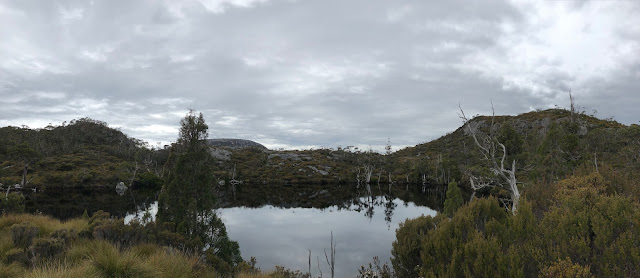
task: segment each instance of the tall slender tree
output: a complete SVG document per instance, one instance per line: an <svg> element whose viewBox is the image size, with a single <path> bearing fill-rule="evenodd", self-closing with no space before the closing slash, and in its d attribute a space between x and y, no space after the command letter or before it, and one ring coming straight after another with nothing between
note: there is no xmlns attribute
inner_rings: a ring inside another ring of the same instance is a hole
<svg viewBox="0 0 640 278"><path fill-rule="evenodd" d="M29 166L34 163L40 159L40 154L35 150L26 144L22 143L8 148L9 156L13 158L21 161L23 165L23 171L21 183L20 185L25 188L28 182L27 177Z"/></svg>
<svg viewBox="0 0 640 278"><path fill-rule="evenodd" d="M215 178L213 174L214 159L208 152L206 140L208 136L208 127L205 122L202 114L191 110L181 121L181 126L178 141L172 148L165 169L166 181L162 188L159 199L158 221L171 223L178 232L191 239L200 240L203 248L211 250L218 256L225 259L229 264L235 264L241 261L237 243L229 241L224 224L217 216L214 210L217 202L214 190Z"/></svg>

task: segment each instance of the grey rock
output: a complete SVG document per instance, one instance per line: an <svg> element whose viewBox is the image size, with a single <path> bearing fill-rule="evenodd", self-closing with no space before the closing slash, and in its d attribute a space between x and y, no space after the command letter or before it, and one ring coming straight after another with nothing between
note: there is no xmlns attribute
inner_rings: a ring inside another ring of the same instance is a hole
<svg viewBox="0 0 640 278"><path fill-rule="evenodd" d="M123 182L119 182L116 186L115 189L118 195L123 196L128 188Z"/></svg>
<svg viewBox="0 0 640 278"><path fill-rule="evenodd" d="M210 147L209 152L215 159L225 161L230 161L231 159L231 151L225 149L217 148L211 148Z"/></svg>
<svg viewBox="0 0 640 278"><path fill-rule="evenodd" d="M300 161L302 160L300 156L301 155L289 153L274 153L268 155L268 159L270 160L274 158L286 159L296 161Z"/></svg>
<svg viewBox="0 0 640 278"><path fill-rule="evenodd" d="M324 170L319 169L314 166L306 166L311 169L317 173L319 173L324 176L328 174L328 172Z"/></svg>
<svg viewBox="0 0 640 278"><path fill-rule="evenodd" d="M253 148L257 148L263 150L268 150L265 146L256 142L249 140L242 139L220 138L214 139L207 139L209 146L218 148L222 147L234 149Z"/></svg>
<svg viewBox="0 0 640 278"><path fill-rule="evenodd" d="M588 130L586 126L582 125L580 127L579 126L578 135L583 136L587 134Z"/></svg>

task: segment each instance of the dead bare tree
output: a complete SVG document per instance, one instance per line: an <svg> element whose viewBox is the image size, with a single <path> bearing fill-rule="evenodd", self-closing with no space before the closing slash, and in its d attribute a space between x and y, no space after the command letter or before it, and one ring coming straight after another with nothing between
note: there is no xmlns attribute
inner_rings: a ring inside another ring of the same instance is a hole
<svg viewBox="0 0 640 278"><path fill-rule="evenodd" d="M326 248L324 251L326 260L328 265L329 265L331 272L331 276L332 278L334 277L335 267L335 260L336 248L335 250L336 245L333 239L333 234L331 231L331 238L330 259L328 255L327 256Z"/></svg>
<svg viewBox="0 0 640 278"><path fill-rule="evenodd" d="M129 181L129 186L130 188L133 184L133 183L135 180L137 173L137 172L139 169L138 163L136 160L134 169L131 179Z"/></svg>
<svg viewBox="0 0 640 278"><path fill-rule="evenodd" d="M574 97L573 97L571 88L569 88L570 105L570 109L571 115L570 120L573 124L574 121L575 115L576 110L574 102Z"/></svg>
<svg viewBox="0 0 640 278"><path fill-rule="evenodd" d="M235 201L236 195L236 187L244 182L240 180L236 180L236 166L234 163L234 167L232 173L232 177L230 181L230 183L234 199Z"/></svg>
<svg viewBox="0 0 640 278"><path fill-rule="evenodd" d="M370 183L372 174L375 168L373 165L369 164L368 164L364 166L363 167L363 168L365 176L365 181L368 185Z"/></svg>
<svg viewBox="0 0 640 278"><path fill-rule="evenodd" d="M408 191L409 187L409 181L410 183L409 178L409 174L406 174L406 189L404 190Z"/></svg>
<svg viewBox="0 0 640 278"><path fill-rule="evenodd" d="M468 119L460 105L459 108L461 113L460 116L464 123L464 129L467 134L471 135L483 158L488 164L489 170L493 176L491 177L478 177L469 172L471 186L474 191L471 198L474 198L476 192L481 189L489 187L499 187L504 189L510 194L511 210L512 214L516 213L519 202L520 194L517 184L516 173L516 161L512 160L511 168L506 168L505 163L507 152L505 145L498 141L497 137L493 134L495 113L492 102L492 119L488 134L483 133L479 129L480 122ZM506 200L501 200L506 204Z"/></svg>
<svg viewBox="0 0 640 278"><path fill-rule="evenodd" d="M8 200L8 196L11 189L11 185L8 185L7 190L5 196L5 200ZM0 187L4 186L2 185L4 184L0 183Z"/></svg>

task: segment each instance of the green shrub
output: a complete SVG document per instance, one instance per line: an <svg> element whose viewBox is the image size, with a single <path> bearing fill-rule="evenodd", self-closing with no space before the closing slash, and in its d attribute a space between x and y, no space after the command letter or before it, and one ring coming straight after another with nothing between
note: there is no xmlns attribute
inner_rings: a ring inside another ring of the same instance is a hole
<svg viewBox="0 0 640 278"><path fill-rule="evenodd" d="M37 238L30 247L29 251L34 259L51 258L61 253L66 249L66 245L63 239L55 238Z"/></svg>
<svg viewBox="0 0 640 278"><path fill-rule="evenodd" d="M24 270L18 263L6 264L4 264L0 263L0 278L22 277Z"/></svg>
<svg viewBox="0 0 640 278"><path fill-rule="evenodd" d="M152 172L146 172L139 174L134 182L133 186L136 188L142 188L157 189L161 188L163 184L163 180L162 179Z"/></svg>
<svg viewBox="0 0 640 278"><path fill-rule="evenodd" d="M421 216L401 223L396 231L396 239L392 244L392 256L391 260L394 270L398 277L419 277L419 271L418 267L421 263L420 257L422 241L429 230L435 229L438 222L442 220L443 217L439 216L435 218L428 216Z"/></svg>
<svg viewBox="0 0 640 278"><path fill-rule="evenodd" d="M210 249L205 252L205 256L206 262L207 264L212 266L217 272L224 276L231 275L233 270L232 266L229 263L214 254L213 250Z"/></svg>
<svg viewBox="0 0 640 278"><path fill-rule="evenodd" d="M111 219L113 220L104 221L93 229L93 238L103 240L107 240L117 244L120 246L132 246L149 241L145 227L137 222L130 223L129 225L125 225L123 219Z"/></svg>
<svg viewBox="0 0 640 278"><path fill-rule="evenodd" d="M27 254L23 249L19 248L14 248L12 249L11 249L5 253L5 262L9 264L16 263L20 264L24 266L28 266L30 262Z"/></svg>
<svg viewBox="0 0 640 278"><path fill-rule="evenodd" d="M23 213L25 209L25 198L22 194L16 193L11 193L5 198L0 197L0 213Z"/></svg>
<svg viewBox="0 0 640 278"><path fill-rule="evenodd" d="M110 220L110 213L100 210L93 213L93 215L89 218L88 222L88 226L79 232L79 236L87 238L92 238L95 227L99 226L105 222Z"/></svg>
<svg viewBox="0 0 640 278"><path fill-rule="evenodd" d="M446 194L446 199L444 203L444 208L443 213L450 217L452 217L454 213L464 202L461 191L456 182L453 181L449 183L448 188Z"/></svg>
<svg viewBox="0 0 640 278"><path fill-rule="evenodd" d="M12 225L10 229L11 229L12 239L16 247L26 248L31 245L33 239L38 236L39 232L39 228L29 222L22 222L24 223L16 224Z"/></svg>
<svg viewBox="0 0 640 278"><path fill-rule="evenodd" d="M77 239L78 236L74 229L69 230L67 229L61 229L53 232L53 233L50 238L61 240L65 245L69 245L73 240Z"/></svg>
<svg viewBox="0 0 640 278"><path fill-rule="evenodd" d="M590 271L590 267L588 266L584 267L578 264L571 263L571 259L567 258L563 260L560 260L545 268L541 272L539 276L541 278L589 278L593 277Z"/></svg>
<svg viewBox="0 0 640 278"><path fill-rule="evenodd" d="M640 208L631 198L610 193L611 183L596 172L582 176L575 176L556 183L550 200L547 209L534 216L533 204L523 197L516 215L510 215L495 197L477 199L463 206L454 213L452 218L439 221L429 217L421 217L404 222L397 231L392 253L394 269L399 277L416 277L418 267L420 276L429 277L549 277L637 277L640 264L640 242L637 238L640 228Z"/></svg>

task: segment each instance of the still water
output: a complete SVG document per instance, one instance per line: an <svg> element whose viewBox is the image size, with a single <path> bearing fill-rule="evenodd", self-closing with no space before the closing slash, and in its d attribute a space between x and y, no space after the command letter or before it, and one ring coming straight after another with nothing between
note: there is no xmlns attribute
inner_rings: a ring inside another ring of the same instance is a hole
<svg viewBox="0 0 640 278"><path fill-rule="evenodd" d="M242 257L247 260L251 257L256 257L258 267L264 270L271 270L277 265L304 272L309 270L309 251L311 251L311 272L314 277L330 275L330 270L325 258L324 249L330 256L331 232L336 246L336 277L355 277L361 265L366 265L377 255L382 263L389 261L396 228L404 220L422 215L433 215L441 208L444 192L443 188L427 190L398 190L392 194L383 190L374 190L370 195L354 189L327 190L307 186L303 187L284 187L276 191L287 192L279 197L245 191L245 196L221 196L222 208L216 210L227 226L229 237L239 243ZM127 222L148 212L154 216L157 211L156 192L129 192L122 196L106 191L98 194L94 191L69 191L52 194L40 193L28 196L27 210L31 212L37 211L60 218L78 217L86 209L90 214L99 209L109 211L112 215L125 218Z"/></svg>
<svg viewBox="0 0 640 278"><path fill-rule="evenodd" d="M318 262L323 275L328 275L330 271L324 255L324 249L330 254L331 233L333 233L336 249L336 277L354 277L359 267L371 261L374 256L378 256L382 262L389 262L392 243L395 239L395 230L402 221L422 215L435 215L436 211L426 207L417 206L411 202L406 203L399 199L389 200L395 207L392 218L387 217L384 203L373 206L373 210L364 210L358 211L359 207L340 208L336 206L323 209L309 208L282 208L271 206L256 208L239 207L220 209L219 213L227 226L230 237L239 242L243 258L257 257L258 266L264 269L272 269L274 265L281 265L292 269L309 270L309 250L311 250L311 272L313 277L319 277Z"/></svg>

